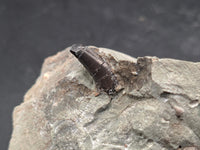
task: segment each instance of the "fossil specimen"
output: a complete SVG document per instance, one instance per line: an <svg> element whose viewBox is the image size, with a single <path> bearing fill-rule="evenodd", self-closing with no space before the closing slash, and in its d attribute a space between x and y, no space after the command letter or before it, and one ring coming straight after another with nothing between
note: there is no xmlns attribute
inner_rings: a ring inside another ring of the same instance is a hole
<svg viewBox="0 0 200 150"><path fill-rule="evenodd" d="M80 150L109 150L113 149L120 150L195 150L200 148L200 75L200 63L190 62L172 59L160 59L156 57L144 57L134 58L129 56L112 50L90 46L85 46L78 45L68 48L51 57L45 59L40 75L35 83L24 97L24 102L14 109L13 118L13 129L12 138L10 141L9 150L19 150L23 149L34 150L67 150L71 149ZM72 55L73 53L79 60L79 61Z"/></svg>

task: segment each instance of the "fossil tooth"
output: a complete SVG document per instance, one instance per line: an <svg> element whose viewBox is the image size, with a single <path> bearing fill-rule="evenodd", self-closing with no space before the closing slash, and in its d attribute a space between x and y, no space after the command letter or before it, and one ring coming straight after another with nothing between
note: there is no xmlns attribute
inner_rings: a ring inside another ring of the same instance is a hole
<svg viewBox="0 0 200 150"><path fill-rule="evenodd" d="M117 82L115 77L111 70L110 66L106 62L93 48L88 48L90 47L79 45L73 45L70 51L81 63L88 71L93 78L96 83L98 87L109 94L113 94L115 91L115 87Z"/></svg>

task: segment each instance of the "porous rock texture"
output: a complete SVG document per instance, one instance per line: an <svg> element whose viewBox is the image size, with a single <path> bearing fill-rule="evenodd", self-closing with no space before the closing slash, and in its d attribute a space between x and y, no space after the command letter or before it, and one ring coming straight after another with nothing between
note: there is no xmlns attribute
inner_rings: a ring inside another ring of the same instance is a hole
<svg viewBox="0 0 200 150"><path fill-rule="evenodd" d="M9 146L9 150L197 150L200 146L200 63L189 62L185 61L170 59L160 59L156 57L140 57L136 59L121 53L107 49L90 46L87 48L95 48L98 52L110 66L118 81L115 94L109 95L97 88L92 77L79 61L69 52L70 47L46 59L42 68L41 73L36 82L26 94L23 103L15 108L13 114L13 131Z"/></svg>

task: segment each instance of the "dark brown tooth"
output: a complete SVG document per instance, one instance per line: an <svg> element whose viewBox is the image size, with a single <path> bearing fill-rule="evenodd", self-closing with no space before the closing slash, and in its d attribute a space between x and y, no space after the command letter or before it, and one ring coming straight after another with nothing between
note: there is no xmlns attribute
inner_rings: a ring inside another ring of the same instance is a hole
<svg viewBox="0 0 200 150"><path fill-rule="evenodd" d="M113 94L115 91L115 87L117 82L115 77L110 68L109 64L107 64L101 56L93 49L86 46L77 45L73 45L70 51L82 64L88 71L91 75L95 81L97 86L109 94Z"/></svg>

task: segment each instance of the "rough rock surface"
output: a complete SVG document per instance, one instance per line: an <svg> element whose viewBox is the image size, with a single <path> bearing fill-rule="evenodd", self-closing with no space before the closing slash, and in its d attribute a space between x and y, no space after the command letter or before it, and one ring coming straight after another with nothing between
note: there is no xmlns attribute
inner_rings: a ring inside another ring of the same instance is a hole
<svg viewBox="0 0 200 150"><path fill-rule="evenodd" d="M136 59L121 53L102 48L96 48L99 53L110 65L114 74L116 75L118 82L117 87L118 91L115 95L110 95L97 89L92 77L82 65L69 51L70 47L54 56L47 58L44 63L39 77L36 82L26 94L23 103L15 108L13 114L13 130L12 137L10 141L9 150L178 150L176 149L193 150L200 148L200 63L189 62L185 61L170 59L161 59L154 57L142 57Z"/></svg>

